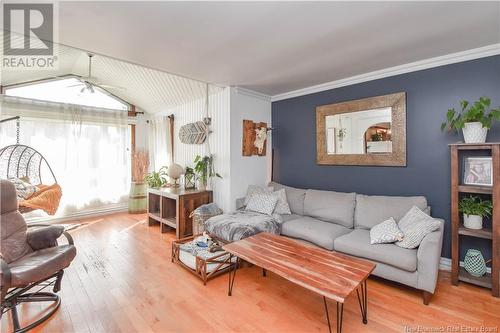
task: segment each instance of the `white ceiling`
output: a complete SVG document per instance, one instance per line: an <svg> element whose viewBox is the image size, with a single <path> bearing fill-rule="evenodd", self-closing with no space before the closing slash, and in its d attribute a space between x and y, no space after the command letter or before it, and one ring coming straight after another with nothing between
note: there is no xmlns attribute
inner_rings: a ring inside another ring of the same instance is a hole
<svg viewBox="0 0 500 333"><path fill-rule="evenodd" d="M70 2L59 2L59 42L150 67L200 80L226 85L235 85L272 95L390 67L500 42L500 2L106 2Z"/></svg>

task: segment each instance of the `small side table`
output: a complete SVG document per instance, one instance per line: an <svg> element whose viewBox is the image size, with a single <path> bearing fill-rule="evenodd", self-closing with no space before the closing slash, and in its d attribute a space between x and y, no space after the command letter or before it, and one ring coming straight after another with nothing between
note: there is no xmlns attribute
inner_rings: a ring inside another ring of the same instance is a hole
<svg viewBox="0 0 500 333"><path fill-rule="evenodd" d="M148 191L148 225L150 226L155 223L160 223L160 229L163 234L171 228L176 229L176 239L184 238L193 234L192 222L192 218L189 217L192 211L203 204L211 203L213 200L213 191L185 190L181 188L164 188L154 189L150 188Z"/></svg>
<svg viewBox="0 0 500 333"><path fill-rule="evenodd" d="M181 260L181 254L180 245L192 241L195 236L192 236L181 239L172 242L172 262L178 264L200 278L206 286L207 281L212 278L229 271L231 267L237 265L237 263L234 256L231 256L228 252L224 251L215 252L210 258L203 258L198 256L194 256L194 264L189 265Z"/></svg>

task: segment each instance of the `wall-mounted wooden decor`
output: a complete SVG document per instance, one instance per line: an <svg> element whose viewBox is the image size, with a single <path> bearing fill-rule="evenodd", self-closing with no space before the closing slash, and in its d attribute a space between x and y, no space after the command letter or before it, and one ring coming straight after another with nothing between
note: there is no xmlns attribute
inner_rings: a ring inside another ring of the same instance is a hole
<svg viewBox="0 0 500 333"><path fill-rule="evenodd" d="M206 124L202 121L198 121L196 122L187 124L182 126L179 130L179 137L181 142L187 144L200 144L204 143L209 133L209 130Z"/></svg>
<svg viewBox="0 0 500 333"><path fill-rule="evenodd" d="M267 131L267 123L263 122L255 123L250 120L243 120L243 138L242 155L245 156L253 156L251 155L266 156Z"/></svg>

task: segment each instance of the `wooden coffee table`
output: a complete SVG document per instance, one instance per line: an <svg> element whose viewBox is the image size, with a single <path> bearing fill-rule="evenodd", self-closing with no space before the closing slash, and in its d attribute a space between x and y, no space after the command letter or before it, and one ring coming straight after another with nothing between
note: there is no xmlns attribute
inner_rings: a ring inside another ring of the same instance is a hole
<svg viewBox="0 0 500 333"><path fill-rule="evenodd" d="M361 311L363 323L367 324L367 285L366 280L375 267L373 263L350 256L322 249L305 246L291 239L268 233L261 233L223 246L224 250L237 257L237 264L229 271L229 280L228 295L231 296L239 261L244 260L262 268L264 277L267 270L272 272L286 279L323 296L324 303L328 326L331 333L331 327L327 302L327 298L336 301L337 309L337 332L341 332L342 328L343 308L344 301L351 293L356 292Z"/></svg>

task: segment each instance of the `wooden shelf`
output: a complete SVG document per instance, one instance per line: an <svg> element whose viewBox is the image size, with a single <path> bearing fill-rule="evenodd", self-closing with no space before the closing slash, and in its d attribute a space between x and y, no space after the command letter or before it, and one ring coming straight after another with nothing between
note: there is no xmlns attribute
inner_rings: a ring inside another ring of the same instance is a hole
<svg viewBox="0 0 500 333"><path fill-rule="evenodd" d="M483 287L492 289L492 282L491 275L490 273L486 273L485 275L481 277L477 277L473 276L466 271L465 268L461 267L460 268L458 279L461 281L477 285Z"/></svg>
<svg viewBox="0 0 500 333"><path fill-rule="evenodd" d="M204 204L211 203L213 198L212 191L187 190L180 188L172 188L148 189L148 225L150 226L159 222L161 233L171 231L171 228L175 229L177 240L191 235L193 231L192 224L192 219L190 215L196 208Z"/></svg>
<svg viewBox="0 0 500 333"><path fill-rule="evenodd" d="M159 222L167 225L173 228L176 228L176 221L175 217L173 218L163 218L161 217L159 212L149 212L148 215L151 218Z"/></svg>
<svg viewBox="0 0 500 333"><path fill-rule="evenodd" d="M491 229L486 229L476 230L467 228L462 225L458 228L458 232L461 236L462 235L481 238L486 239L492 239L493 234Z"/></svg>
<svg viewBox="0 0 500 333"><path fill-rule="evenodd" d="M500 142L494 142L492 143L473 143L469 144L465 143L459 143L449 144L450 147L454 147L459 150L491 150L493 146L500 145Z"/></svg>
<svg viewBox="0 0 500 333"><path fill-rule="evenodd" d="M451 250L452 261L451 270L452 268L451 280L452 284L458 285L459 281L464 281L492 289L492 295L496 297L500 297L500 142L493 143L465 144L462 143L450 144L451 170L451 229L452 251ZM476 230L464 228L459 210L460 193L473 193L491 195L491 199L493 207L490 229ZM462 244L466 240L464 236L475 237L486 241L490 241L492 261L491 269L491 273L479 278L473 276L467 273L459 264ZM486 150L492 158L493 186L460 185L462 177L460 168L462 158L467 155L467 151L473 151L476 150Z"/></svg>
<svg viewBox="0 0 500 333"><path fill-rule="evenodd" d="M464 193L468 193L487 194L492 194L493 188L489 186L483 186L465 185L461 185L459 186L458 187L458 191Z"/></svg>

